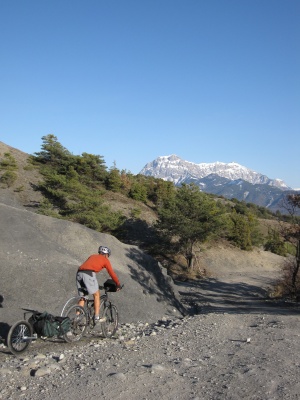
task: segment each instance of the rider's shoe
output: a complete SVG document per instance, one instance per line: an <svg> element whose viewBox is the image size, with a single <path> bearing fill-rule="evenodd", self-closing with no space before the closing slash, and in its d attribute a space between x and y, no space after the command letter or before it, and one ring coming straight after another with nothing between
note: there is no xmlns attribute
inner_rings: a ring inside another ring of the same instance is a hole
<svg viewBox="0 0 300 400"><path fill-rule="evenodd" d="M103 318L98 317L94 317L94 321L95 325L99 323L102 323L106 321L106 317L101 317Z"/></svg>

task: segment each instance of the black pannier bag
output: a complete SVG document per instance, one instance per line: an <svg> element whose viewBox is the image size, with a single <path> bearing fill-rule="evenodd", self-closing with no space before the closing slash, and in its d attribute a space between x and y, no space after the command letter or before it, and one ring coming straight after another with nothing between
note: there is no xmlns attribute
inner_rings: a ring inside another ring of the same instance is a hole
<svg viewBox="0 0 300 400"><path fill-rule="evenodd" d="M30 317L28 321L33 327L35 333L41 336L49 337L56 336L60 336L66 333L70 330L71 324L71 320L67 317L55 316L46 312L40 313L35 313Z"/></svg>
<svg viewBox="0 0 300 400"><path fill-rule="evenodd" d="M116 292L117 288L117 287L115 283L112 279L109 279L105 281L103 285L106 291L111 292Z"/></svg>

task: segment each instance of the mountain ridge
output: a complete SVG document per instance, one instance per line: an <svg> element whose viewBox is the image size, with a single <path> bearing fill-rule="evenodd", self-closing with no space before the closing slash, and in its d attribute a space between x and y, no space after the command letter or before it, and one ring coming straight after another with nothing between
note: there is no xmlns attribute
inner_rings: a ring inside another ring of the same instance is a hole
<svg viewBox="0 0 300 400"><path fill-rule="evenodd" d="M213 173L225 178L232 179L230 180L242 179L253 184L267 184L287 190L292 190L282 179L271 179L265 175L252 170L236 162L227 163L218 161L210 163L196 163L185 160L174 154L167 156L159 156L154 161L147 163L140 173L144 175L147 175L154 170L155 176L164 179L162 175L162 170L167 166L173 166L173 170L176 168L181 171L184 176L184 172L196 178L203 178ZM174 183L177 184L176 179L172 179ZM157 173L157 167L159 167L159 172Z"/></svg>
<svg viewBox="0 0 300 400"><path fill-rule="evenodd" d="M272 212L281 211L279 212L286 213L283 203L284 198L287 193L296 193L299 191L291 189L282 179L272 179L267 176L252 170L235 162L227 163L220 162L210 163L202 163L198 164L184 160L174 154L168 156L161 156L150 162L141 170L140 174L171 181L177 186L184 184L194 183L204 192L221 196L230 199L235 198L240 201L244 201L268 208Z"/></svg>

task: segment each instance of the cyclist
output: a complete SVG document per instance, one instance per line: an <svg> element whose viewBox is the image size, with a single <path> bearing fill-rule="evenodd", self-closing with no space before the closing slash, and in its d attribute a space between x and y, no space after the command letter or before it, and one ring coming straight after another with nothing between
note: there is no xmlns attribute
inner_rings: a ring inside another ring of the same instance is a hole
<svg viewBox="0 0 300 400"><path fill-rule="evenodd" d="M105 246L100 246L98 250L98 254L94 254L89 257L79 268L77 272L76 279L78 293L81 298L78 304L83 307L85 300L84 296L88 293L93 295L94 299L94 308L95 312L94 319L95 324L105 321L105 318L101 319L99 315L100 313L100 296L99 285L96 277L96 273L100 272L104 268L105 268L115 283L117 288L116 289L117 291L121 289L120 282L116 274L113 269L111 264L108 258L111 254L111 250Z"/></svg>

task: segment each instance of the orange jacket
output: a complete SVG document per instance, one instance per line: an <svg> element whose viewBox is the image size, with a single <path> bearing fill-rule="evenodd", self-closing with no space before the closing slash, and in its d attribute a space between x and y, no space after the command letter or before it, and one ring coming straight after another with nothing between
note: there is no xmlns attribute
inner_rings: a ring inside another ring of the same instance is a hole
<svg viewBox="0 0 300 400"><path fill-rule="evenodd" d="M107 271L117 286L121 286L118 278L112 267L111 263L110 262L106 257L101 254L93 254L79 267L78 271L88 270L92 271L96 273L100 272L105 267Z"/></svg>

